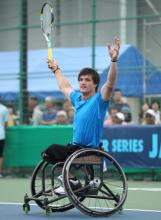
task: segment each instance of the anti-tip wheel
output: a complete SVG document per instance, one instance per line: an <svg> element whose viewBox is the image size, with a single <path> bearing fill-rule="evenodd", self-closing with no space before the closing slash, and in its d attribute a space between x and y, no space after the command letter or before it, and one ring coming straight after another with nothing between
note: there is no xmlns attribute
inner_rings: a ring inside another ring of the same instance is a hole
<svg viewBox="0 0 161 220"><path fill-rule="evenodd" d="M25 214L29 213L30 209L30 205L28 204L23 204L23 210Z"/></svg>

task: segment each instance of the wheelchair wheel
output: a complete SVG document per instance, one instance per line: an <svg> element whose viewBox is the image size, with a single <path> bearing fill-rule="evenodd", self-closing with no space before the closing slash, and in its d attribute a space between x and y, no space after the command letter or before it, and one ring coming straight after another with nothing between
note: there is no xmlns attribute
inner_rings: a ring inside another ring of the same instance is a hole
<svg viewBox="0 0 161 220"><path fill-rule="evenodd" d="M53 165L46 162L42 160L37 166L34 171L31 180L31 192L33 200L37 203L38 206L45 210L46 210L46 207L50 208L51 211L54 212L59 211L61 212L66 211L74 207L71 203L66 195L59 196L55 195L52 193L55 188L59 187L62 184L58 181L57 177L61 174L62 170L56 170L54 174L54 177L52 177L52 169ZM54 189L53 188L51 179L54 178ZM47 206L44 205L45 202L43 201L47 201Z"/></svg>
<svg viewBox="0 0 161 220"><path fill-rule="evenodd" d="M117 161L111 156L105 152L100 150L92 149L86 149L78 151L68 158L64 165L63 170L63 183L67 194L70 200L73 204L76 207L82 212L88 215L98 217L108 216L113 214L116 212L121 210L127 196L127 183L125 175L121 167ZM74 189L73 188L69 178L74 177L79 183L79 187ZM84 198L81 200L78 198Z"/></svg>

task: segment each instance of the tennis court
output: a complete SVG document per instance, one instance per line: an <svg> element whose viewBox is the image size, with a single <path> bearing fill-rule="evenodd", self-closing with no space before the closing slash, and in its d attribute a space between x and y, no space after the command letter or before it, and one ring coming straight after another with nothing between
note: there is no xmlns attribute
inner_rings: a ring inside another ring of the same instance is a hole
<svg viewBox="0 0 161 220"><path fill-rule="evenodd" d="M40 219L56 218L57 219L65 219L67 220L72 218L70 217L74 217L78 219L82 219L93 218L80 213L77 209L73 209L69 211L62 213L53 213L48 216L46 216L43 210L38 207L33 203L32 203L30 212L28 214L24 214L22 207L24 194L26 193L30 194L30 178L17 178L7 177L0 180L0 219L4 219L8 220L12 218L14 220L18 220L31 219L35 220ZM129 187L128 196L125 204L123 213L119 214L119 213L113 215L108 218L111 219L135 219L140 220L144 219L149 220L154 219L152 220L157 220L161 219L161 185L160 181L137 181L129 180L128 183Z"/></svg>

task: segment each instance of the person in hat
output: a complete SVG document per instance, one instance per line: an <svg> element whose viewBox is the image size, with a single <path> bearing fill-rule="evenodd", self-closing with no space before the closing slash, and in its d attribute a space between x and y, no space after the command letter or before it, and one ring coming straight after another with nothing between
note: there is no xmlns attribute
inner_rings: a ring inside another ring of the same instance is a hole
<svg viewBox="0 0 161 220"><path fill-rule="evenodd" d="M63 110L61 110L57 112L56 117L56 124L59 125L67 125L68 123L67 113Z"/></svg>
<svg viewBox="0 0 161 220"><path fill-rule="evenodd" d="M155 125L156 123L156 116L154 110L150 109L148 109L145 114L144 124L147 125Z"/></svg>
<svg viewBox="0 0 161 220"><path fill-rule="evenodd" d="M125 122L125 117L123 113L121 112L117 112L114 119L114 124L120 125L124 125L128 123Z"/></svg>

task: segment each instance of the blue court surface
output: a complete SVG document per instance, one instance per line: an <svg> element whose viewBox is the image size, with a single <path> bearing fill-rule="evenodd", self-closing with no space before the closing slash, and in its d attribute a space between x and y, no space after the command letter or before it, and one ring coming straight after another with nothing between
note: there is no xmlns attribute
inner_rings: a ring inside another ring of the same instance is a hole
<svg viewBox="0 0 161 220"><path fill-rule="evenodd" d="M16 220L45 220L50 219L63 220L63 219L67 220L71 220L71 218L74 218L78 220L81 219L94 219L94 217L90 217L86 215L83 214L76 209L61 213L52 213L48 216L46 216L44 212L40 208L35 205L31 205L31 209L29 213L25 214L22 209L22 204L18 203L0 203L0 219L3 220L11 220L9 219ZM108 219L121 220L160 220L161 218L161 211L139 210L125 209L121 214L117 213L113 215L108 217ZM103 218L95 218L98 219L107 219L107 217Z"/></svg>

